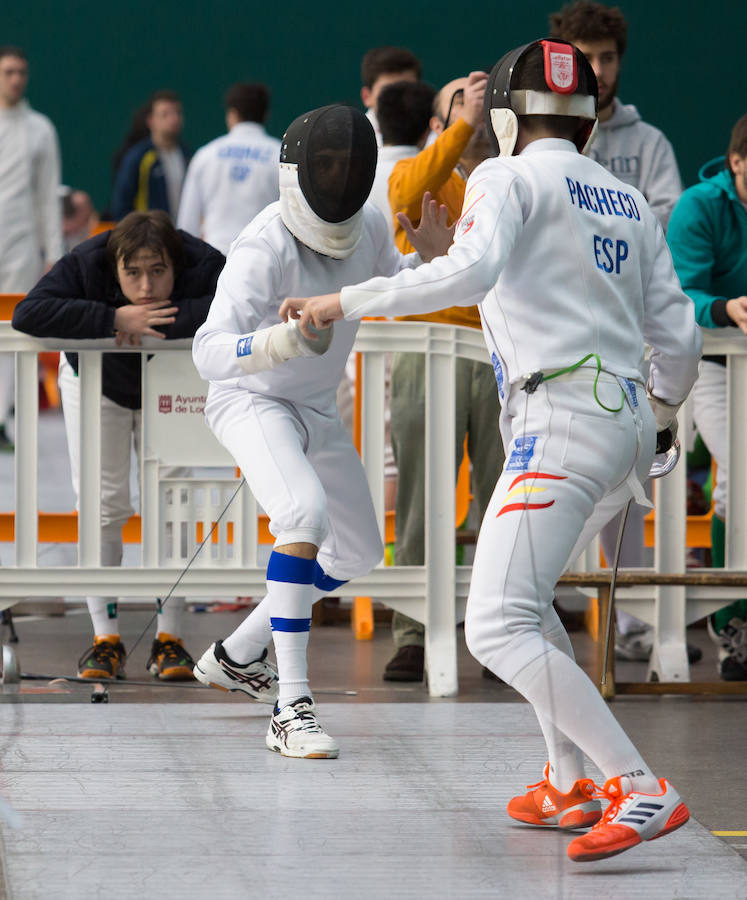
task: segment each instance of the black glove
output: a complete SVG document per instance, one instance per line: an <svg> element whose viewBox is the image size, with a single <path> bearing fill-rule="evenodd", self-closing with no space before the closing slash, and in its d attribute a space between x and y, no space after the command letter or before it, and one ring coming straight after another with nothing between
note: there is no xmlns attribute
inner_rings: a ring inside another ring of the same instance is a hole
<svg viewBox="0 0 747 900"><path fill-rule="evenodd" d="M668 452L673 445L676 435L676 428L667 428L657 433L656 454L660 454Z"/></svg>

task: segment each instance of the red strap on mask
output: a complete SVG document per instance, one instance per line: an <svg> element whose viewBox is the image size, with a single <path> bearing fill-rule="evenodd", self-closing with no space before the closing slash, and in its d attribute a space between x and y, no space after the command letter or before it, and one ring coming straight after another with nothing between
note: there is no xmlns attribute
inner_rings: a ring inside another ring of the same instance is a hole
<svg viewBox="0 0 747 900"><path fill-rule="evenodd" d="M576 56L573 48L568 44L545 40L541 41L543 49L545 82L551 91L562 94L569 94L575 92L578 81L578 72Z"/></svg>

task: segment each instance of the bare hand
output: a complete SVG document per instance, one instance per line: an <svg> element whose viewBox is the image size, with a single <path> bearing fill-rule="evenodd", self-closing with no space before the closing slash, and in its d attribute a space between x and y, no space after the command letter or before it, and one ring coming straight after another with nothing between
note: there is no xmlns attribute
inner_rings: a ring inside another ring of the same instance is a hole
<svg viewBox="0 0 747 900"><path fill-rule="evenodd" d="M487 73L480 71L470 73L467 84L464 90L464 105L460 116L474 128L483 122L484 115L483 106L484 94L488 77Z"/></svg>
<svg viewBox="0 0 747 900"><path fill-rule="evenodd" d="M446 254L452 242L456 222L451 226L447 226L448 212L446 205L439 205L436 200L432 199L430 192L426 192L423 197L421 209L421 217L419 225L416 229L405 213L401 212L397 213L396 217L403 229L409 241L425 262L430 262L433 258Z"/></svg>
<svg viewBox="0 0 747 900"><path fill-rule="evenodd" d="M165 340L165 335L154 328L171 324L175 321L175 314L179 311L177 306L167 306L170 300L160 300L142 304L130 304L117 308L114 321L115 335L115 341L118 347L124 344L135 346L140 345L140 338L145 335Z"/></svg>
<svg viewBox="0 0 747 900"><path fill-rule="evenodd" d="M726 304L726 310L727 314L743 332L747 334L747 296L742 296L728 300Z"/></svg>
<svg viewBox="0 0 747 900"><path fill-rule="evenodd" d="M309 322L317 329L328 328L333 322L344 318L341 306L339 293L304 298L286 298L280 306L279 315L286 322L290 319L297 319L299 329L310 340L318 339L308 328Z"/></svg>

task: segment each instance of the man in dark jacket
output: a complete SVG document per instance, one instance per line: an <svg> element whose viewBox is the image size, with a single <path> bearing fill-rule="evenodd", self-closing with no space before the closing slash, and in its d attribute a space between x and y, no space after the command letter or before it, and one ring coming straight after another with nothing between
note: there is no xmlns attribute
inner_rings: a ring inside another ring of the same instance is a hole
<svg viewBox="0 0 747 900"><path fill-rule="evenodd" d="M165 212L131 213L110 232L92 237L61 258L14 309L13 328L37 337L88 339L114 337L118 345L139 345L142 336L170 339L192 337L207 315L226 258L210 245L174 228ZM141 354L104 353L102 365L102 460L101 487L102 565L118 566L122 559L121 528L132 513L129 491L131 445L134 434L136 451L141 424ZM120 639L116 597L87 597L94 630L94 644L79 660L78 675L89 678L123 677L126 652ZM179 638L185 599L172 597L158 612L157 633L147 667L161 679L191 678L193 662ZM59 378L74 488L79 494L79 411L78 354L68 353L62 355Z"/></svg>
<svg viewBox="0 0 747 900"><path fill-rule="evenodd" d="M116 174L112 197L112 212L117 221L131 211L164 210L175 220L177 215L183 182L190 154L179 141L183 125L182 105L178 94L172 91L162 90L153 94L148 102L146 122L150 135L133 146L124 156Z"/></svg>

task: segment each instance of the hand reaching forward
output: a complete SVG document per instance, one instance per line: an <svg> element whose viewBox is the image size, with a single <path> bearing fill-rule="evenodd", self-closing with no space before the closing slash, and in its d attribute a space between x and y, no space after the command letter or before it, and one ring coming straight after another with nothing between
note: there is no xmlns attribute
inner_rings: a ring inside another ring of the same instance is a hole
<svg viewBox="0 0 747 900"><path fill-rule="evenodd" d="M165 339L165 335L154 328L174 323L178 307L174 306L168 306L171 300L159 300L140 304L130 304L117 308L114 321L115 339L117 346L124 344L135 346L139 345L141 336L147 335L161 339Z"/></svg>
<svg viewBox="0 0 747 900"><path fill-rule="evenodd" d="M423 197L421 208L421 217L419 225L416 229L405 213L397 212L396 217L405 232L407 238L424 262L430 262L433 258L446 254L452 242L456 223L451 226L447 226L448 212L446 205L439 205L436 200L432 199L430 192L426 192Z"/></svg>
<svg viewBox="0 0 747 900"><path fill-rule="evenodd" d="M304 298L286 298L280 306L279 315L286 322L290 319L297 319L299 330L310 340L318 340L318 336L313 333L308 327L310 322L317 329L327 329L333 322L343 318L339 293Z"/></svg>

